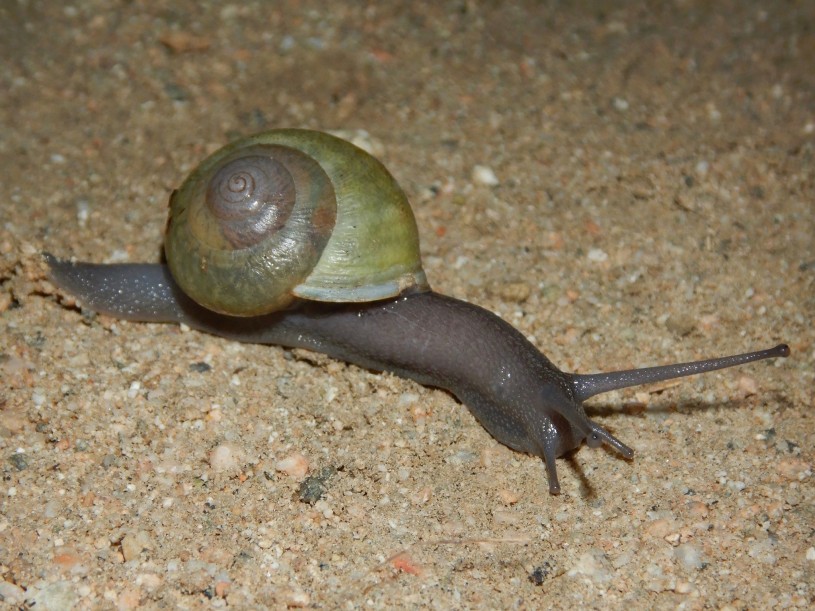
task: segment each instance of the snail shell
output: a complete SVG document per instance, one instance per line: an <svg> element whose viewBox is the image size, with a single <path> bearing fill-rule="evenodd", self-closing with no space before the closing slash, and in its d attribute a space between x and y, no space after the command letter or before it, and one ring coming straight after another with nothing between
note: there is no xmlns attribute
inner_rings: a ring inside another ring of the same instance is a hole
<svg viewBox="0 0 815 611"><path fill-rule="evenodd" d="M283 309L296 298L333 302L366 302L394 297L409 288L430 290L420 260L418 231L407 197L386 168L372 156L348 142L325 133L306 130L288 129L266 132L231 143L204 160L172 195L164 249L172 276L186 294L201 305L213 311L236 316L254 316Z"/></svg>

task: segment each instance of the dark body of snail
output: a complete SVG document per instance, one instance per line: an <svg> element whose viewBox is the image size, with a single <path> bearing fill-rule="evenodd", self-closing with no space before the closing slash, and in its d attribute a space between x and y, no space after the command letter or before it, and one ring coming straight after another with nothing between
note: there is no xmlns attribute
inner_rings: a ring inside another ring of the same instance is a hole
<svg viewBox="0 0 815 611"><path fill-rule="evenodd" d="M297 301L284 311L252 317L233 317L206 310L183 293L165 265L149 264L100 265L62 261L46 254L51 280L89 309L123 319L152 322L178 322L206 332L244 342L306 348L374 370L389 371L427 385L443 388L454 394L498 441L516 450L540 456L545 460L550 493L560 492L554 459L586 442L592 448L605 443L628 459L634 455L632 450L585 416L582 403L585 399L610 390L694 374L767 358L788 356L789 348L783 344L768 350L699 362L602 374L580 375L561 372L515 328L482 307L426 290L411 289L394 298L366 303L335 304Z"/></svg>

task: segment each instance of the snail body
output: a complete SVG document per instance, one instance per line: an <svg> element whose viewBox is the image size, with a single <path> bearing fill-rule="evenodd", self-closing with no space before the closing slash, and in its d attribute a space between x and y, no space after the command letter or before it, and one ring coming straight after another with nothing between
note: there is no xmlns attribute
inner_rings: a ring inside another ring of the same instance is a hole
<svg viewBox="0 0 815 611"><path fill-rule="evenodd" d="M383 165L348 142L323 133L304 130L276 130L231 143L205 160L172 196L165 246L168 265L71 263L45 254L51 280L90 309L127 320L183 323L200 330L240 341L311 349L376 371L387 371L452 392L501 444L544 458L550 493L561 492L554 459L586 443L591 447L606 445L630 459L634 451L587 417L581 403L591 396L616 389L698 373L789 354L787 345L740 355L660 367L587 375L563 373L516 329L487 309L431 291L421 267L417 227L405 195ZM292 236L305 233L305 246ZM270 203L278 209L263 210Z"/></svg>

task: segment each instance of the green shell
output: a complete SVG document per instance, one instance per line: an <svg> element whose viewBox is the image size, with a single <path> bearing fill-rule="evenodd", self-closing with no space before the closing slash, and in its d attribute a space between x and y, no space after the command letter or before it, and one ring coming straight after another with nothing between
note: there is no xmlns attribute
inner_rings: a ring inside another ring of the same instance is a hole
<svg viewBox="0 0 815 611"><path fill-rule="evenodd" d="M222 313L238 316L259 315L283 309L296 298L330 302L366 302L394 297L409 288L429 290L420 259L418 231L407 197L386 168L375 158L349 142L322 132L294 129L273 130L230 143L203 161L172 196L164 250L172 275L185 293L204 307ZM248 244L223 229L204 202L208 186L224 165L245 158L255 159L265 156L273 157L289 170L297 197L294 206L275 235L255 244Z"/></svg>

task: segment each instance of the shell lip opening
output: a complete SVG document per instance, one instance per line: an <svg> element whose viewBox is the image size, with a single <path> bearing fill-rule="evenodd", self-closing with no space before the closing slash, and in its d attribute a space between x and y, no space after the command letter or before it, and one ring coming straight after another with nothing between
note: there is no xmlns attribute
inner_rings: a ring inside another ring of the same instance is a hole
<svg viewBox="0 0 815 611"><path fill-rule="evenodd" d="M425 271L411 272L389 281L371 285L347 287L315 286L304 283L293 288L292 294L297 297L314 301L358 303L369 302L395 297L406 290L411 289L422 291L431 290L426 278Z"/></svg>

